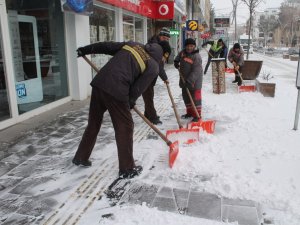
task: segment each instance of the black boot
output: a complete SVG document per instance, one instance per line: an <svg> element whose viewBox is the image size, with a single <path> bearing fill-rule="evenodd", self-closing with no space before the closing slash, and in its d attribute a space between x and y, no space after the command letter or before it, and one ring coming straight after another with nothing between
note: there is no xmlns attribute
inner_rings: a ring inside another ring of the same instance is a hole
<svg viewBox="0 0 300 225"><path fill-rule="evenodd" d="M238 84L237 82L238 86L240 86L242 85L242 81L240 77L238 77Z"/></svg>
<svg viewBox="0 0 300 225"><path fill-rule="evenodd" d="M127 178L129 179L139 175L142 171L143 170L142 166L134 166L132 169L122 170L119 171L119 177L123 179L123 178Z"/></svg>
<svg viewBox="0 0 300 225"><path fill-rule="evenodd" d="M92 164L93 163L89 160L83 160L75 159L75 157L72 161L72 163L76 165L77 166L90 167Z"/></svg>
<svg viewBox="0 0 300 225"><path fill-rule="evenodd" d="M232 83L236 83L240 80L237 78L239 78L236 74L235 77L235 78L232 82Z"/></svg>

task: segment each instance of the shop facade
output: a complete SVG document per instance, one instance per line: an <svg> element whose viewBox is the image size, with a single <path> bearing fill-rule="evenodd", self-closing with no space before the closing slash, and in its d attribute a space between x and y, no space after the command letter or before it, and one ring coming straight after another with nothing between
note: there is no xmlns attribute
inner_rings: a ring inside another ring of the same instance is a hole
<svg viewBox="0 0 300 225"><path fill-rule="evenodd" d="M80 58L77 58L76 49L81 46L100 41L126 41L131 40L144 43L155 33L155 20L171 21L174 16L174 2L170 1L164 2L153 1L131 0L124 1L118 0L94 0L93 14L89 16L61 11L61 0L30 0L26 1L16 0L0 0L0 125L0 130L22 121L72 100L82 100L87 98L91 91L90 83L94 75L89 65ZM99 67L103 66L110 58L105 55L91 55L91 59ZM172 12L172 18L165 13L166 7ZM161 3L167 5L161 7Z"/></svg>

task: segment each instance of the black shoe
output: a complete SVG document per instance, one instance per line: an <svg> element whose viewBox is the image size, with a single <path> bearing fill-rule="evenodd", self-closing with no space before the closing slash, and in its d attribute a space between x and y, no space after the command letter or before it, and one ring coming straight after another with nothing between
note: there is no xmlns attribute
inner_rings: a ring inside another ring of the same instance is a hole
<svg viewBox="0 0 300 225"><path fill-rule="evenodd" d="M239 81L235 79L235 80L232 81L232 83L237 83Z"/></svg>
<svg viewBox="0 0 300 225"><path fill-rule="evenodd" d="M198 122L200 119L196 117L193 117L192 122Z"/></svg>
<svg viewBox="0 0 300 225"><path fill-rule="evenodd" d="M237 84L239 85L237 86L241 86L242 85L242 81L239 80Z"/></svg>
<svg viewBox="0 0 300 225"><path fill-rule="evenodd" d="M134 166L133 169L121 170L119 172L119 177L122 178L126 178L130 179L134 177L139 175L142 171L143 170L142 166Z"/></svg>
<svg viewBox="0 0 300 225"><path fill-rule="evenodd" d="M192 117L190 114L185 114L180 116L182 117L180 118L184 119L188 119Z"/></svg>
<svg viewBox="0 0 300 225"><path fill-rule="evenodd" d="M150 119L151 123L153 123L155 125L157 125L162 124L162 123L159 118L160 117L157 117L155 118L151 120Z"/></svg>
<svg viewBox="0 0 300 225"><path fill-rule="evenodd" d="M72 161L72 163L76 165L77 166L81 166L88 167L92 166L92 162L89 160L79 160L74 158Z"/></svg>

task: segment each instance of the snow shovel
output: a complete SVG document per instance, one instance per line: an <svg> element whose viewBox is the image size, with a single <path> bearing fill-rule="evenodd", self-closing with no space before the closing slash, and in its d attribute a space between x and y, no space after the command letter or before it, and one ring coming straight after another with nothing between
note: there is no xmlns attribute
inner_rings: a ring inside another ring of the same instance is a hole
<svg viewBox="0 0 300 225"><path fill-rule="evenodd" d="M200 127L208 133L214 133L215 127L215 121L210 120L208 121L202 121L195 105L192 97L188 88L186 86L186 90L189 97L190 101L192 105L192 107L196 115L198 120L197 122L193 122L189 123L187 128L189 129L193 129L200 128ZM179 74L182 81L184 85L186 84L185 80L179 69Z"/></svg>
<svg viewBox="0 0 300 225"><path fill-rule="evenodd" d="M167 137L162 134L148 119L134 106L133 108L136 113L155 131L166 143L169 147L169 165L171 169L177 157L179 150L179 146L178 141L172 142L171 141L167 139ZM88 63L98 74L99 70L86 56L82 56L87 63Z"/></svg>
<svg viewBox="0 0 300 225"><path fill-rule="evenodd" d="M183 126L181 123L177 109L168 83L166 83L167 88L168 92L173 108L174 112L179 128L180 129L172 130L167 130L166 135L166 137L171 139L172 140L180 140L184 142L186 144L191 144L199 140L199 130L195 129L183 128Z"/></svg>
<svg viewBox="0 0 300 225"><path fill-rule="evenodd" d="M133 108L136 113L154 130L166 143L169 147L169 164L170 168L172 168L179 152L179 145L178 141L172 142L150 122L136 107L135 105Z"/></svg>
<svg viewBox="0 0 300 225"><path fill-rule="evenodd" d="M206 50L205 51L209 54L211 58L214 58L212 54L205 48L202 48Z"/></svg>
<svg viewBox="0 0 300 225"><path fill-rule="evenodd" d="M256 90L256 86L254 85L249 85L251 84L245 85L245 84L241 74L237 68L236 70L242 82L242 85L240 86L238 86L238 91L241 92L255 92Z"/></svg>

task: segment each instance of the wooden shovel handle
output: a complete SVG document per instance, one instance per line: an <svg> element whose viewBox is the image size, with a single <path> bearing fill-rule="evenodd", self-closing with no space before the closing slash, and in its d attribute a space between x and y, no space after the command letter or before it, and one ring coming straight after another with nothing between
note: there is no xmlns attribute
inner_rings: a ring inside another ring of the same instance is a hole
<svg viewBox="0 0 300 225"><path fill-rule="evenodd" d="M175 115L178 125L180 129L183 128L183 125L182 125L180 120L179 117L177 109L172 95L171 92L170 88L168 83L166 83L167 88L169 96L171 100Z"/></svg>
<svg viewBox="0 0 300 225"><path fill-rule="evenodd" d="M188 88L186 86L186 90L189 97L194 111L198 119L200 119L200 116L194 103L194 101L192 97ZM186 84L185 80L180 71L179 69L179 74L182 81L184 85Z"/></svg>
<svg viewBox="0 0 300 225"><path fill-rule="evenodd" d="M133 108L136 113L152 128L166 143L169 146L173 143L169 140L168 140L166 136L161 132L146 118L136 107L135 105Z"/></svg>
<svg viewBox="0 0 300 225"><path fill-rule="evenodd" d="M81 57L84 58L87 63L98 73L100 70L96 67L94 63L92 63L90 59L88 59L85 55Z"/></svg>

